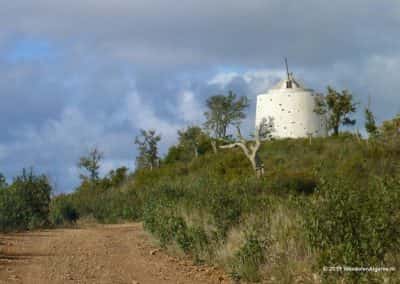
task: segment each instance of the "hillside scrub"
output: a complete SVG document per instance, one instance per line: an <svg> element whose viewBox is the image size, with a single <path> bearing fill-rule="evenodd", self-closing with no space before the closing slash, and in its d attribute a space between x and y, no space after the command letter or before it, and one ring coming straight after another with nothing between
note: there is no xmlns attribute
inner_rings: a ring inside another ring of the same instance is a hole
<svg viewBox="0 0 400 284"><path fill-rule="evenodd" d="M338 177L334 180L322 182L317 192L307 204L305 228L308 235L311 246L318 252L317 256L319 267L327 266L332 267L338 264L351 267L395 267L399 264L386 259L394 256L398 257L400 250L400 190L399 175L395 179L386 177L382 179L371 178L365 186L357 186L357 182L344 177ZM360 280L362 274L353 272L345 275L353 280ZM373 273L364 276L370 281L380 282Z"/></svg>
<svg viewBox="0 0 400 284"><path fill-rule="evenodd" d="M265 175L260 179L254 177L250 163L239 149L214 154L210 148L192 159L178 155L161 162L161 168L141 169L130 175L123 169L117 169L105 177L96 180L84 179L81 184L73 193L54 197L50 202L50 192L43 177L26 177L0 191L1 230L30 228L45 223L61 226L74 224L78 218L91 217L102 223L112 223L136 220L142 221L146 229L160 242L160 246L189 255L198 263L207 263L222 267L237 281L268 281L274 283L292 283L297 281L334 283L341 280L347 283L373 282L380 283L387 279L395 280L400 277L399 272L365 273L324 272L324 267L334 266L365 267L400 267L400 231L400 193L399 141L396 136L384 140L382 135L368 141L361 140L348 132L338 136L326 138L313 138L311 145L308 139L286 139L263 142L258 155L265 165ZM18 208L27 207L21 184L38 184L42 191L36 191L43 203L32 202L35 208L11 210L17 204Z"/></svg>
<svg viewBox="0 0 400 284"><path fill-rule="evenodd" d="M308 139L286 139L263 142L259 154L265 166L265 176L261 179L254 178L249 162L239 149L213 154L211 150L191 160L180 160L178 155L154 170L140 169L116 186L108 187L106 183L84 184L70 197L80 216L92 215L100 222L117 222L125 220L142 220L146 229L158 239L163 247L191 255L196 262L205 262L222 267L236 280L290 283L301 280L311 282L320 281L335 282L341 279L349 283L370 282L381 282L386 278L396 279L398 272L374 273L349 273L323 272L323 267L339 265L353 267L399 267L400 245L398 241L400 233L399 162L400 153L394 145L399 145L398 141L374 140L368 143L347 132L336 137L313 139L311 145Z"/></svg>

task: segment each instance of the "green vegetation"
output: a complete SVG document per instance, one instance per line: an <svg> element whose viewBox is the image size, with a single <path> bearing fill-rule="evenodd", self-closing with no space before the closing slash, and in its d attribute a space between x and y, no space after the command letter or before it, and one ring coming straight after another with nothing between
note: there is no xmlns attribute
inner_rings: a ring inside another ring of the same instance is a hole
<svg viewBox="0 0 400 284"><path fill-rule="evenodd" d="M25 230L48 225L48 220L50 200L50 196L52 188L46 176L42 175L35 175L32 170L30 171L23 170L22 174L16 177L11 185L7 186L4 181L0 191L0 231Z"/></svg>
<svg viewBox="0 0 400 284"><path fill-rule="evenodd" d="M340 177L335 180L321 183L319 191L309 208L306 220L306 228L309 235L310 244L318 251L318 260L319 266L334 266L339 263L355 267L377 267L396 266L386 257L393 257L392 253L399 255L400 237L400 183L397 174L396 179L384 177L383 179L372 177L367 181L361 181ZM359 272L348 275L357 280L363 277ZM377 283L382 283L376 278Z"/></svg>
<svg viewBox="0 0 400 284"><path fill-rule="evenodd" d="M227 130L230 125L235 125L239 124L246 116L244 111L249 105L247 97L245 96L238 98L231 90L227 96L223 95L215 95L208 98L206 102L207 110L204 114L206 118L205 127L212 133L214 138L223 139L227 137Z"/></svg>
<svg viewBox="0 0 400 284"><path fill-rule="evenodd" d="M141 220L147 230L159 240L160 246L190 255L195 262L212 264L222 267L236 280L255 281L267 280L278 283L292 283L300 279L311 282L321 279L328 283L334 283L342 279L347 283L374 282L379 283L387 279L398 279L398 272L375 273L351 273L323 272L323 267L335 266L362 267L398 267L400 252L399 236L400 220L399 148L400 142L397 138L380 136L371 144L347 132L336 137L315 138L310 145L308 139L288 139L262 142L259 154L265 165L265 175L258 179L252 175L250 163L238 148L214 154L210 148L195 159L192 148L187 148L193 157L189 161L188 156L165 163L159 168L138 170L132 175L116 179L115 173L97 181L95 186L85 181L72 195L60 197L66 208L75 208L80 217L91 216L102 222L117 222L127 220ZM180 149L186 149L181 145L176 145ZM66 217L70 213L60 213Z"/></svg>
<svg viewBox="0 0 400 284"><path fill-rule="evenodd" d="M182 150L181 154L187 154L175 160L184 160L189 161L193 159L198 157L199 155L204 154L208 147L206 146L209 142L209 138L203 131L200 127L196 126L191 126L186 129L178 131L179 144Z"/></svg>
<svg viewBox="0 0 400 284"><path fill-rule="evenodd" d="M272 278L279 282L291 283L302 276L313 282L314 272L328 281L335 281L344 276L347 282L370 281L383 281L383 277L399 277L386 273L322 273L323 266L376 267L397 267L400 252L399 235L400 222L399 152L379 140L372 146L350 134L344 134L335 138L315 139L311 145L304 139L272 141L263 143L260 153L266 167L266 174L263 180L252 178L248 162L238 149L232 153L208 154L192 161L189 165L177 163L165 166L156 172L137 172L134 178L145 197L143 220L146 228L158 238L162 246L174 246L191 255L196 260L222 265L235 279L256 280L265 277Z"/></svg>
<svg viewBox="0 0 400 284"><path fill-rule="evenodd" d="M140 131L140 135L135 138L135 142L138 146L138 151L139 153L136 160L136 165L138 169L147 168L152 170L154 168L159 166L158 147L157 143L161 140L161 136L156 134L156 130L148 130L148 131L141 129Z"/></svg>
<svg viewBox="0 0 400 284"><path fill-rule="evenodd" d="M142 221L146 230L159 240L160 246L189 255L198 263L207 263L222 267L237 281L265 281L273 283L311 283L321 281L327 283L391 283L400 278L398 271L376 273L372 272L335 272L323 271L327 267L400 267L400 121L399 116L376 127L372 112L366 125L375 132L367 139L362 139L356 134L339 132L339 124L333 125L333 136L325 138L269 140L262 142L257 150L257 158L264 164L265 174L258 178L254 176L250 160L237 147L227 151L216 151L211 147L214 140L197 127L193 126L180 131L178 144L170 148L165 158L158 163L158 144L160 138L155 131L142 131L142 136L137 139L141 166L130 175L125 167L114 170L101 179L98 173L102 155L94 159L93 150L86 160L95 162L82 165L90 173L73 193L50 198L51 189L46 177L24 172L10 186L0 177L0 230L26 229L51 224L60 226L74 224L78 218L93 218L103 223L137 220ZM354 107L347 93L343 93L349 100L345 105L349 111L341 112L334 122L345 123ZM213 130L225 135L223 127ZM245 146L251 146L251 142L242 139Z"/></svg>
<svg viewBox="0 0 400 284"><path fill-rule="evenodd" d="M90 175L81 174L80 177L83 180L88 180L88 179L93 182L94 182L99 179L99 175L100 163L103 157L103 154L96 148L95 148L90 151L88 155L86 156L81 157L79 161L78 166L80 169L84 169Z"/></svg>
<svg viewBox="0 0 400 284"><path fill-rule="evenodd" d="M328 86L326 96L316 96L316 105L315 112L322 115L326 116L326 125L329 129L333 130L333 135L335 136L339 135L339 131L340 125L354 125L356 121L353 119L351 119L351 115L356 112L356 103L353 102L353 96L349 91L345 90L339 92L332 88L333 87Z"/></svg>
<svg viewBox="0 0 400 284"><path fill-rule="evenodd" d="M377 128L375 117L370 108L365 108L365 128L367 132L371 138L376 137L378 134L378 126Z"/></svg>
<svg viewBox="0 0 400 284"><path fill-rule="evenodd" d="M51 202L50 207L50 213L49 218L50 222L56 226L65 226L74 224L78 220L79 216L77 210L74 206L71 196L62 194L61 195L54 197Z"/></svg>

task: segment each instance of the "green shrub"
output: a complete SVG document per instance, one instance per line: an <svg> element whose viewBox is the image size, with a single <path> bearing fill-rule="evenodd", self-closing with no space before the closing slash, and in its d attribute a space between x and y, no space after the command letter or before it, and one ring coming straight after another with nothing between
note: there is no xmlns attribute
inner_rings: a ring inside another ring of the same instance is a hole
<svg viewBox="0 0 400 284"><path fill-rule="evenodd" d="M271 176L269 181L267 185L278 194L286 193L305 194L312 194L315 190L317 186L317 183L311 173L303 172L295 171L297 172L282 171L281 173L277 173L275 176Z"/></svg>
<svg viewBox="0 0 400 284"><path fill-rule="evenodd" d="M105 182L105 179L99 182L92 182L88 180L83 181L79 188L71 195L72 202L80 217L89 216L94 217L98 222L105 223L112 223L119 222L123 220L136 220L141 217L143 208L142 203L142 198L136 189L130 186L129 182L123 180L124 175L118 175L118 171L114 172L112 170L110 176L114 176L110 183L122 182L122 185L118 187L114 186L106 187L109 182Z"/></svg>
<svg viewBox="0 0 400 284"><path fill-rule="evenodd" d="M7 188L0 190L0 231L20 230L26 228L28 224L27 220L25 220L25 216L21 213L23 209L23 205L15 192Z"/></svg>
<svg viewBox="0 0 400 284"><path fill-rule="evenodd" d="M308 204L307 209L306 227L311 245L319 252L318 261L320 268L324 266L335 266L339 265L352 267L391 266L390 263L385 263L385 256L389 253L400 254L400 184L393 179L370 181L367 187L361 187L353 180L347 177L340 177L331 181L325 181L320 187L314 201ZM370 276L357 273L345 275L355 279Z"/></svg>
<svg viewBox="0 0 400 284"><path fill-rule="evenodd" d="M0 230L2 231L19 230L30 229L47 225L48 223L49 206L50 202L50 196L52 189L47 177L43 175L35 175L32 170L29 172L23 170L22 174L16 177L11 185L4 189L0 190Z"/></svg>
<svg viewBox="0 0 400 284"><path fill-rule="evenodd" d="M201 262L204 260L203 255L207 255L210 254L210 241L203 227L198 226L189 227L187 230L187 234L188 238L190 241L190 246L188 250L193 256L196 262Z"/></svg>
<svg viewBox="0 0 400 284"><path fill-rule="evenodd" d="M60 195L52 199L50 206L50 214L49 218L51 223L56 226L72 224L78 221L79 215L69 195Z"/></svg>
<svg viewBox="0 0 400 284"><path fill-rule="evenodd" d="M210 203L209 208L209 212L213 218L215 224L217 229L217 234L218 238L224 240L228 231L233 225L238 223L241 215L241 207L238 199L233 196L230 196L228 191L220 190L222 191L215 191L212 195L208 197Z"/></svg>
<svg viewBox="0 0 400 284"><path fill-rule="evenodd" d="M238 280L242 279L248 281L254 282L260 280L260 276L259 271L260 267L265 261L265 249L263 241L260 240L256 234L252 233L246 236L244 245L236 252L232 261L232 269L230 273L233 278Z"/></svg>

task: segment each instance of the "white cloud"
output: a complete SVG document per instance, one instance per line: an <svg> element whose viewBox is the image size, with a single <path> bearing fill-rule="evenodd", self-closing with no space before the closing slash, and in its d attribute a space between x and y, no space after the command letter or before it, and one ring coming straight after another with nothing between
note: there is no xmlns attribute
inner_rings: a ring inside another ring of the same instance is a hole
<svg viewBox="0 0 400 284"><path fill-rule="evenodd" d="M180 127L180 125L174 122L170 122L165 118L160 117L157 113L155 108L150 105L145 104L140 96L135 90L126 95L125 105L120 107L122 108L118 112L126 118L134 128L139 129L154 129L161 133L164 143L171 144L176 141L176 135L177 131ZM162 104L165 103L161 101L158 103Z"/></svg>
<svg viewBox="0 0 400 284"><path fill-rule="evenodd" d="M248 86L251 93L260 93L271 87L278 80L282 78L285 74L283 70L271 69L257 69L253 70L249 70L242 72L220 72L215 75L209 80L206 82L210 85L216 85L221 88L226 88L236 80L243 80Z"/></svg>
<svg viewBox="0 0 400 284"><path fill-rule="evenodd" d="M204 107L200 104L196 98L195 94L191 91L184 91L178 95L178 104L176 108L178 111L178 115L185 123L194 124L200 124L203 119L203 117Z"/></svg>
<svg viewBox="0 0 400 284"><path fill-rule="evenodd" d="M219 73L218 73L212 78L208 81L208 84L211 85L218 85L223 88L227 86L228 84L232 82L232 80L239 76L240 75L236 72L221 72Z"/></svg>
<svg viewBox="0 0 400 284"><path fill-rule="evenodd" d="M283 70L270 69L272 70L264 69L259 69L261 70L246 71L242 76L246 83L249 85L251 93L259 94L264 92L271 87L279 80L285 76L284 72L281 71Z"/></svg>

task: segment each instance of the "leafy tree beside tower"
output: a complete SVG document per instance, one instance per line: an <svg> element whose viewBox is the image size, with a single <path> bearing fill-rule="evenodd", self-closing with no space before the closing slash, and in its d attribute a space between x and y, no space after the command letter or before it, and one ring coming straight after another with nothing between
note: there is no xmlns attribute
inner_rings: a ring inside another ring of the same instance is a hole
<svg viewBox="0 0 400 284"><path fill-rule="evenodd" d="M336 136L339 134L339 129L341 125L354 125L356 122L356 120L351 118L351 115L356 112L356 103L354 103L352 94L346 90L339 92L332 88L333 87L327 86L327 94L324 96L316 96L316 106L314 110L315 113L322 115L326 117L326 125L328 129L333 131L333 135Z"/></svg>

